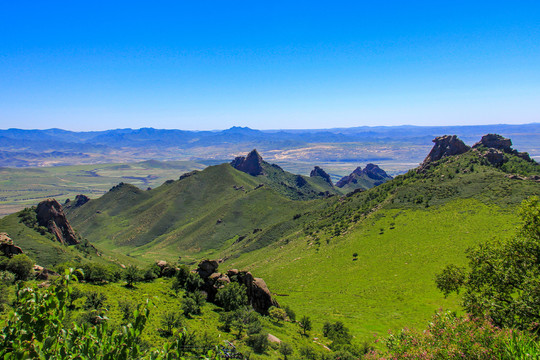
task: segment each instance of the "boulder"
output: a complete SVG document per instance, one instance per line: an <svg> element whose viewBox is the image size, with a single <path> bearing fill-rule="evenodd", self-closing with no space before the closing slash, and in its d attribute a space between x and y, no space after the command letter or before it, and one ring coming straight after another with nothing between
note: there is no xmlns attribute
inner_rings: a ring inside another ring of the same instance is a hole
<svg viewBox="0 0 540 360"><path fill-rule="evenodd" d="M262 278L254 278L250 272L238 272L237 279L238 282L245 285L248 299L248 303L259 313L266 314L271 306L280 307L276 300L273 299L269 290L266 284Z"/></svg>
<svg viewBox="0 0 540 360"><path fill-rule="evenodd" d="M421 165L420 169L422 170L426 168L431 162L437 161L445 157L458 155L466 152L470 150L470 147L468 146L461 140L455 135L443 135L445 136L436 137L433 141L435 144L428 155L425 159Z"/></svg>
<svg viewBox="0 0 540 360"><path fill-rule="evenodd" d="M38 265L34 265L33 269L35 274L35 279L45 281L49 280L51 276L59 276L59 274L53 271Z"/></svg>
<svg viewBox="0 0 540 360"><path fill-rule="evenodd" d="M54 235L59 242L65 245L75 245L79 243L74 231L68 221L64 213L62 206L54 199L48 199L38 203L36 210L36 217L39 225L47 228L50 233Z"/></svg>
<svg viewBox="0 0 540 360"><path fill-rule="evenodd" d="M23 252L21 248L17 246L15 246L12 240L8 235L7 233L0 233L0 250L4 255L5 256L10 258L14 256L19 254L23 254Z"/></svg>
<svg viewBox="0 0 540 360"><path fill-rule="evenodd" d="M218 261L214 260L202 260L198 265L198 267L196 271L202 279L206 279L211 275L217 271L219 265Z"/></svg>
<svg viewBox="0 0 540 360"><path fill-rule="evenodd" d="M231 166L238 170L246 173L253 176L263 175L264 173L262 166L262 162L263 162L262 158L258 153L256 149L254 149L245 157L241 156L236 158L231 162Z"/></svg>
<svg viewBox="0 0 540 360"><path fill-rule="evenodd" d="M328 173L326 173L323 169L316 165L312 171L311 170L310 177L314 177L318 176L323 178L327 183L332 184L332 181Z"/></svg>

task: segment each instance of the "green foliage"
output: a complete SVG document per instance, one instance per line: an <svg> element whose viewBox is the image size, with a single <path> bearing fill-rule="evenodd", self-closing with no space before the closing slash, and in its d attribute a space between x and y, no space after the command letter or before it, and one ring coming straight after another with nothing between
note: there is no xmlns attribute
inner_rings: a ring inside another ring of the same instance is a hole
<svg viewBox="0 0 540 360"><path fill-rule="evenodd" d="M129 287L133 287L135 283L140 281L142 280L142 276L141 271L138 267L134 265L130 265L125 269L124 274L124 278L127 282L126 286Z"/></svg>
<svg viewBox="0 0 540 360"><path fill-rule="evenodd" d="M299 324L303 332L303 336L304 335L308 334L306 333L312 330L312 325L311 318L308 316L304 315L300 320L300 322Z"/></svg>
<svg viewBox="0 0 540 360"><path fill-rule="evenodd" d="M487 320L468 317L460 317L452 312L438 312L434 316L427 329L423 331L403 330L391 334L385 341L387 348L387 353L374 352L365 358L370 359L378 359L387 355L391 358L400 359L500 359L506 360L536 358L540 357L540 347L534 343L533 338L525 333L499 329ZM530 352L526 357L523 351L526 347Z"/></svg>
<svg viewBox="0 0 540 360"><path fill-rule="evenodd" d="M464 288L463 303L466 310L476 316L489 316L497 326L525 329L537 332L540 328L540 315L537 309L540 302L540 269L538 265L540 261L540 206L538 197L533 197L523 202L520 212L523 223L518 236L507 240L486 242L468 251L469 266L470 270L466 275L463 270L453 266L447 267L443 273L437 276L437 286L446 294L452 291L458 291L462 284Z"/></svg>
<svg viewBox="0 0 540 360"><path fill-rule="evenodd" d="M94 262L84 263L80 266L83 272L83 279L87 282L94 283L98 283L115 282L120 280L122 276L122 272L120 268L116 266L110 264L106 265L102 263Z"/></svg>
<svg viewBox="0 0 540 360"><path fill-rule="evenodd" d="M352 335L351 335L349 330L341 321L337 321L334 323L326 322L323 326L323 335L333 341L332 342L331 348L335 348L344 345L350 344L352 339Z"/></svg>
<svg viewBox="0 0 540 360"><path fill-rule="evenodd" d="M185 316L190 317L191 315L195 315L200 314L200 307L195 300L191 297L190 296L186 296L183 300L182 305L182 310Z"/></svg>
<svg viewBox="0 0 540 360"><path fill-rule="evenodd" d="M292 355L294 351L293 347L288 343L284 342L281 342L279 348L279 352L283 355L284 359L285 360L287 360L289 355Z"/></svg>
<svg viewBox="0 0 540 360"><path fill-rule="evenodd" d="M264 333L259 333L261 334L256 334L250 335L246 341L247 344L251 347L252 347L254 352L258 354L262 354L263 353L268 349L269 345L268 334Z"/></svg>
<svg viewBox="0 0 540 360"><path fill-rule="evenodd" d="M173 330L182 326L182 320L178 312L173 310L169 310L164 313L161 318L161 324L163 328L161 332L162 336L168 337L173 335Z"/></svg>
<svg viewBox="0 0 540 360"><path fill-rule="evenodd" d="M15 275L15 280L20 281L25 281L29 279L33 274L33 269L34 263L27 255L23 254L19 254L6 261L2 262L1 267L2 265L3 269Z"/></svg>
<svg viewBox="0 0 540 360"><path fill-rule="evenodd" d="M195 337L186 331L178 332L171 341L158 349L145 349L141 343L141 336L149 317L149 310L147 305L140 306L133 312L132 321L118 328L111 327L106 319L96 324L83 323L66 326L71 289L70 282L77 280L73 273L67 270L56 283L47 288L39 288L19 287L14 311L10 313L4 326L0 331L0 358L7 360L24 359L88 359L109 360L118 359L133 360L138 359L151 360L166 360L179 359L186 354L190 354L195 344ZM210 352L207 358L218 359L218 354Z"/></svg>
<svg viewBox="0 0 540 360"><path fill-rule="evenodd" d="M9 271L0 271L0 284L5 284L10 285L14 283L16 279L16 275Z"/></svg>
<svg viewBox="0 0 540 360"><path fill-rule="evenodd" d="M247 295L245 286L236 282L232 282L219 289L216 295L216 303L222 307L226 311L233 311L238 309L242 307L247 304Z"/></svg>
<svg viewBox="0 0 540 360"><path fill-rule="evenodd" d="M435 280L437 288L441 290L444 294L446 298L450 293L455 292L459 293L460 288L462 287L465 282L466 278L466 268L458 266L451 264L446 266L446 267L441 273L437 274Z"/></svg>
<svg viewBox="0 0 540 360"><path fill-rule="evenodd" d="M286 305L282 307L285 311L289 320L293 322L296 321L296 314L293 309L289 306Z"/></svg>
<svg viewBox="0 0 540 360"><path fill-rule="evenodd" d="M287 313L284 309L272 306L272 307L269 308L268 313L271 318L277 321L284 321L287 317Z"/></svg>

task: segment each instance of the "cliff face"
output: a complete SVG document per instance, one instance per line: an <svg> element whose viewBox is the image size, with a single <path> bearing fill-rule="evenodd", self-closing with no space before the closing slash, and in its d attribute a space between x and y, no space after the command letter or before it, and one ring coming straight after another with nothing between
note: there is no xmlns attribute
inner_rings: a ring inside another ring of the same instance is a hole
<svg viewBox="0 0 540 360"><path fill-rule="evenodd" d="M246 173L253 176L262 175L264 174L262 166L262 158L254 148L246 157L241 156L236 158L231 162L231 166L238 170Z"/></svg>
<svg viewBox="0 0 540 360"><path fill-rule="evenodd" d="M36 217L39 225L47 228L51 234L55 235L56 239L61 243L65 245L75 245L79 243L74 231L68 221L64 213L62 206L54 199L48 199L38 203L36 210Z"/></svg>

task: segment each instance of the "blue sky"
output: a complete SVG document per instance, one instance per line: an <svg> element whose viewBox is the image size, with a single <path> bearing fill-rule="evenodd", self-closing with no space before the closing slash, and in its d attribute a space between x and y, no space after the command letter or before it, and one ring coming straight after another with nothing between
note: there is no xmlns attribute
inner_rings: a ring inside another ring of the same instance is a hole
<svg viewBox="0 0 540 360"><path fill-rule="evenodd" d="M144 127L190 129L222 129L237 125L261 129L343 127L369 125L436 125L540 122L540 1L470 1L266 1L158 1L154 2L4 1L0 6L0 128L61 128L75 130L94 130Z"/></svg>

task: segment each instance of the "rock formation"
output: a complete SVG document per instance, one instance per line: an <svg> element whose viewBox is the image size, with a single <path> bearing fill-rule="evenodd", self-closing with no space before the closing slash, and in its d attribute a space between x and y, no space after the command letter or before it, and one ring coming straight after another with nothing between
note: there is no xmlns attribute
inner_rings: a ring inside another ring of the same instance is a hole
<svg viewBox="0 0 540 360"><path fill-rule="evenodd" d="M215 260L204 260L200 262L196 271L204 281L203 289L207 294L207 300L213 302L218 289L231 282L236 282L245 285L249 304L252 305L255 310L260 313L266 314L271 306L279 306L276 300L273 299L269 290L266 284L262 278L254 278L250 272L233 269L229 270L225 273L220 273L216 272L219 263Z"/></svg>
<svg viewBox="0 0 540 360"><path fill-rule="evenodd" d="M332 185L332 181L329 175L323 169L316 165L312 171L311 170L310 177L314 177L317 176L321 177L327 182Z"/></svg>
<svg viewBox="0 0 540 360"><path fill-rule="evenodd" d="M503 163L507 160L503 155L503 153L512 154L517 156L525 160L530 162L534 162L534 160L530 158L529 154L525 152L519 152L512 148L512 141L498 134L487 134L482 137L480 141L474 144L472 148L479 150L483 148L487 148L489 150L482 155L492 164L497 166Z"/></svg>
<svg viewBox="0 0 540 360"><path fill-rule="evenodd" d="M480 141L474 144L472 148L478 148L482 146L488 148L500 150L507 153L511 153L515 150L512 149L512 144L511 140L500 135L496 134L489 134L482 136Z"/></svg>
<svg viewBox="0 0 540 360"><path fill-rule="evenodd" d="M14 255L23 254L23 252L21 248L17 246L14 245L13 240L9 237L7 233L0 233L0 251L6 256L10 258L14 256Z"/></svg>
<svg viewBox="0 0 540 360"><path fill-rule="evenodd" d="M357 167L351 174L342 178L336 183L336 187L342 188L349 184L357 184L359 180L363 178L367 178L375 181L373 186L378 186L384 182L393 179L387 173L375 164L369 163L363 170L361 167Z"/></svg>
<svg viewBox="0 0 540 360"><path fill-rule="evenodd" d="M455 135L446 135L444 136L436 137L433 141L435 144L430 152L421 165L420 170L424 169L432 162L437 161L445 157L450 156L458 155L466 152L470 150L470 147L468 146Z"/></svg>
<svg viewBox="0 0 540 360"><path fill-rule="evenodd" d="M79 243L74 231L68 221L60 204L54 199L48 199L39 203L36 209L36 217L39 225L47 228L57 239L61 243L65 245L74 245Z"/></svg>
<svg viewBox="0 0 540 360"><path fill-rule="evenodd" d="M231 162L231 166L238 170L246 173L253 176L262 175L264 174L262 166L262 162L263 162L262 158L254 148L246 157L241 156L236 158Z"/></svg>

